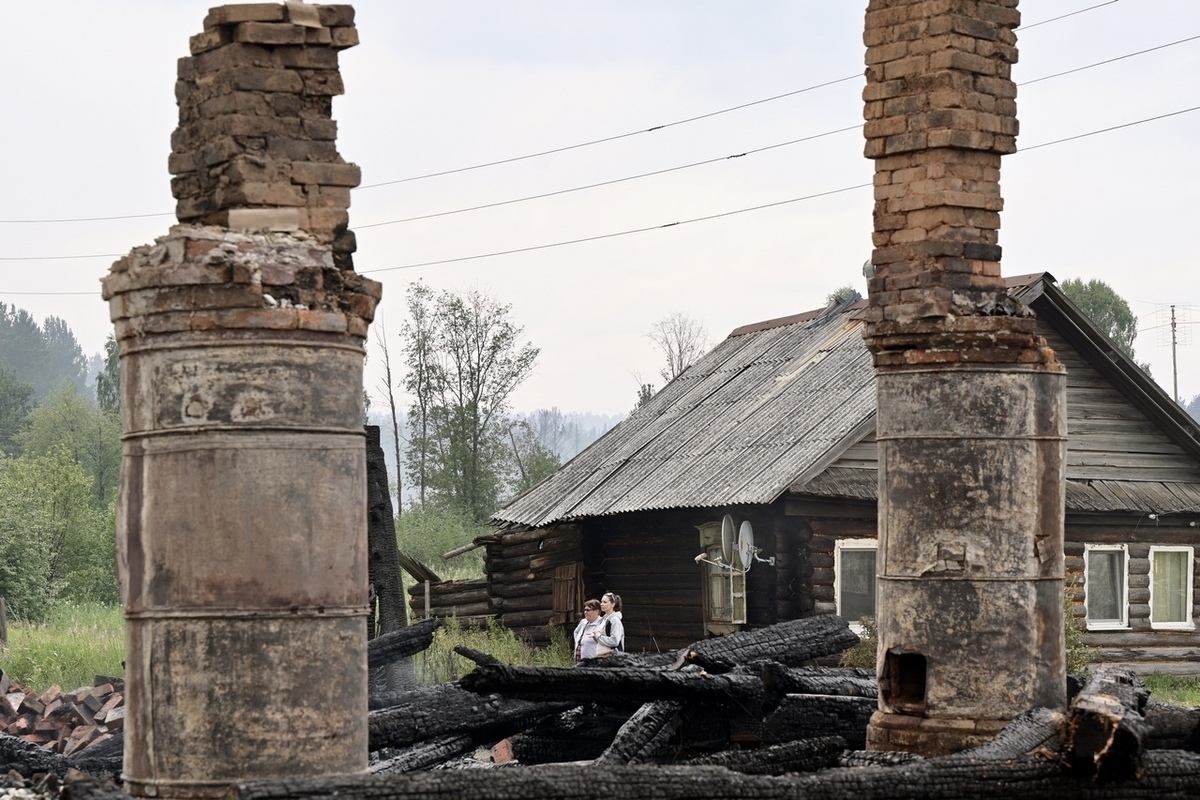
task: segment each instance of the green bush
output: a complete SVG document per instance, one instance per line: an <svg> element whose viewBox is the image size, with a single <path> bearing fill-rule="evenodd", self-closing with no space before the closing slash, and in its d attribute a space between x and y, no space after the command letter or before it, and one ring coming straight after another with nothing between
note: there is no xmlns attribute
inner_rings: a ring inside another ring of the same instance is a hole
<svg viewBox="0 0 1200 800"><path fill-rule="evenodd" d="M877 623L874 616L863 616L860 620L863 629L859 636L859 643L842 653L840 663L841 667L854 667L865 668L874 670L876 666L878 643Z"/></svg>
<svg viewBox="0 0 1200 800"><path fill-rule="evenodd" d="M478 548L448 561L442 558L442 554L470 543L478 534L486 532L488 528L474 524L466 513L449 509L442 509L429 505L413 505L404 509L396 521L397 545L401 551L417 559L429 567L443 579L457 579L483 575L483 550Z"/></svg>
<svg viewBox="0 0 1200 800"><path fill-rule="evenodd" d="M1069 576L1065 579L1063 608L1066 663L1067 674L1087 676L1090 672L1090 665L1095 649L1085 644L1085 624L1075 619L1074 614L1073 589L1082 580L1077 576Z"/></svg>
<svg viewBox="0 0 1200 800"><path fill-rule="evenodd" d="M8 644L0 653L0 669L12 680L23 688L40 692L56 684L67 691L92 684L97 675L120 677L124 675L125 643L123 611L121 607L91 603L77 604L66 602L54 605L41 622L11 621L8 628Z"/></svg>
<svg viewBox="0 0 1200 800"><path fill-rule="evenodd" d="M419 679L428 686L458 680L475 667L474 662L454 652L454 647L462 646L488 654L507 664L568 667L573 665L572 648L564 629L557 626L551 627L551 643L545 647L536 647L522 640L512 631L491 620L485 625L464 624L455 617L450 617L434 634L432 645L414 659Z"/></svg>

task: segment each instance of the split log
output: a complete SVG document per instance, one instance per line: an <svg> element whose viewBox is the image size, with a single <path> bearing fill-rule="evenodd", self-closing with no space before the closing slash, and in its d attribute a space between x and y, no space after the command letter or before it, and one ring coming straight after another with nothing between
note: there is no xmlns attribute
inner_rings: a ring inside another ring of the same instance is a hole
<svg viewBox="0 0 1200 800"><path fill-rule="evenodd" d="M423 651L431 645L435 631L444 624L438 619L428 619L390 633L386 633L368 642L368 667L374 669Z"/></svg>
<svg viewBox="0 0 1200 800"><path fill-rule="evenodd" d="M1101 667L1097 669L1082 690L1071 703L1063 736L1066 755L1075 768L1102 781L1122 781L1136 776L1150 728L1142 714L1148 700L1148 694L1139 678L1132 672Z"/></svg>
<svg viewBox="0 0 1200 800"><path fill-rule="evenodd" d="M369 749L375 751L384 748L404 748L423 741L453 734L471 735L478 744L491 743L521 731L543 718L566 710L570 704L540 703L497 696L482 697L461 687L456 682L404 692L402 702L383 710L371 712L368 716L368 735Z"/></svg>
<svg viewBox="0 0 1200 800"><path fill-rule="evenodd" d="M800 666L812 659L837 654L859 643L859 638L848 626L845 620L835 615L818 615L709 639L694 643L689 649L688 660L701 666L711 672L727 672L738 664L763 659L769 659L791 666Z"/></svg>
<svg viewBox="0 0 1200 800"><path fill-rule="evenodd" d="M811 772L835 766L847 743L839 737L822 737L795 741L760 749L729 750L689 760L686 764L696 766L702 765L719 766L744 774L777 776L789 773Z"/></svg>
<svg viewBox="0 0 1200 800"><path fill-rule="evenodd" d="M369 771L373 774L398 774L432 767L475 750L476 744L472 736L465 734L458 734L440 737L422 742L405 749L401 752L371 766Z"/></svg>
<svg viewBox="0 0 1200 800"><path fill-rule="evenodd" d="M680 700L660 700L643 704L618 731L610 747L595 760L595 764L632 764L653 762L658 755L664 752L679 730L682 722L680 714L683 704Z"/></svg>
<svg viewBox="0 0 1200 800"><path fill-rule="evenodd" d="M1069 773L1053 760L1031 757L1004 760L953 758L927 759L896 767L835 768L808 775L766 776L740 774L724 768L699 766L602 766L554 765L490 771L485 782L470 771L429 771L392 775L301 778L236 784L225 796L231 800L314 800L336 796L341 800L403 800L433 797L471 797L486 800L526 800L531 797L551 797L578 800L625 798L632 800L681 800L700 797L740 797L768 800L803 797L807 800L904 800L919 798L1055 798L1089 800L1131 800L1200 795L1200 755L1178 751L1153 751L1146 754L1143 777L1119 784L1099 784Z"/></svg>
<svg viewBox="0 0 1200 800"><path fill-rule="evenodd" d="M573 668L497 665L479 666L459 681L464 689L481 694L497 694L528 700L591 702L615 704L704 698L711 702L761 706L763 695L762 679L756 676L737 673L715 675L696 670L687 670L674 672L634 667L605 667L580 666Z"/></svg>

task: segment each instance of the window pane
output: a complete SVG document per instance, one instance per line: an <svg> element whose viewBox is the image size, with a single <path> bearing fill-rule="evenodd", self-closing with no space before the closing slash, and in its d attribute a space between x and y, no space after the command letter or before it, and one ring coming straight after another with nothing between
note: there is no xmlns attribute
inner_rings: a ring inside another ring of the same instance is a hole
<svg viewBox="0 0 1200 800"><path fill-rule="evenodd" d="M1123 567L1123 553L1118 551L1099 551L1093 550L1088 553L1086 596L1087 616L1090 621L1119 621L1122 617L1121 601L1124 582Z"/></svg>
<svg viewBox="0 0 1200 800"><path fill-rule="evenodd" d="M1151 622L1188 622L1190 618L1190 609L1186 608L1187 593L1188 561L1189 554L1185 551L1160 551L1152 554L1152 599Z"/></svg>
<svg viewBox="0 0 1200 800"><path fill-rule="evenodd" d="M875 566L876 556L874 548L857 550L844 549L840 551L839 606L840 615L849 622L857 622L862 616L875 616Z"/></svg>

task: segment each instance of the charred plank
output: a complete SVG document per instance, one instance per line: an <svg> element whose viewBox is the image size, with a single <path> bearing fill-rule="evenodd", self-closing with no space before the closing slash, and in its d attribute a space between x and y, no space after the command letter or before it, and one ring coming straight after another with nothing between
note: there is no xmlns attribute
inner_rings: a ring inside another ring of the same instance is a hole
<svg viewBox="0 0 1200 800"><path fill-rule="evenodd" d="M370 770L372 774L396 774L430 768L472 751L476 746L473 737L467 734L457 734L444 736L421 742L371 766Z"/></svg>
<svg viewBox="0 0 1200 800"><path fill-rule="evenodd" d="M727 672L738 664L763 659L769 659L791 666L800 666L813 659L836 654L850 648L859 642L857 634L850 630L845 620L835 615L818 615L811 617L780 623L766 627L708 639L695 643L689 649L688 660L711 672Z"/></svg>
<svg viewBox="0 0 1200 800"><path fill-rule="evenodd" d="M444 623L439 619L428 619L389 633L383 634L368 642L368 667L374 669L421 652L430 647L435 632Z"/></svg>
<svg viewBox="0 0 1200 800"><path fill-rule="evenodd" d="M739 773L758 775L782 775L788 773L813 772L837 765L840 756L846 747L846 742L839 737L821 737L795 741L758 749L729 750L692 759L685 763L692 765L721 766Z"/></svg>
<svg viewBox="0 0 1200 800"><path fill-rule="evenodd" d="M528 700L612 703L642 703L660 700L708 698L715 702L762 706L763 684L759 676L735 673L715 675L697 671L668 671L635 667L582 667L568 668L502 665L478 666L459 681L463 688L481 694L497 694Z"/></svg>
<svg viewBox="0 0 1200 800"><path fill-rule="evenodd" d="M531 765L573 761L590 761L600 756L613 742L620 728L631 716L629 711L596 704L585 704L540 721L525 731L510 738L514 760L525 765Z"/></svg>
<svg viewBox="0 0 1200 800"><path fill-rule="evenodd" d="M477 743L491 743L523 730L544 717L562 712L571 706L564 703L539 703L493 695L485 696L464 689L455 682L404 692L400 703L383 710L371 712L368 717L368 748L373 751L389 748L404 748L423 741L454 734L471 735Z"/></svg>
<svg viewBox="0 0 1200 800"><path fill-rule="evenodd" d="M1063 736L1066 755L1076 769L1101 781L1124 781L1137 775L1150 728L1143 715L1149 696L1139 677L1126 670L1099 668L1071 703Z"/></svg>
<svg viewBox="0 0 1200 800"><path fill-rule="evenodd" d="M669 747L671 740L677 736L682 723L681 714L683 702L679 700L661 700L647 703L637 710L619 730L609 748L596 759L595 764L632 764L652 762Z"/></svg>

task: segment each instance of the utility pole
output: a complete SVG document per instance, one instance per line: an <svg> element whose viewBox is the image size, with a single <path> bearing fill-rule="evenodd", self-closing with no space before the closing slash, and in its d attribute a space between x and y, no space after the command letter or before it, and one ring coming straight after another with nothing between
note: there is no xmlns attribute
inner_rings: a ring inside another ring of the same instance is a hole
<svg viewBox="0 0 1200 800"><path fill-rule="evenodd" d="M1171 347L1173 378L1173 396L1176 403L1180 405L1180 399L1178 385L1176 346L1177 342L1176 331L1175 305L1171 304L1170 309Z"/></svg>

